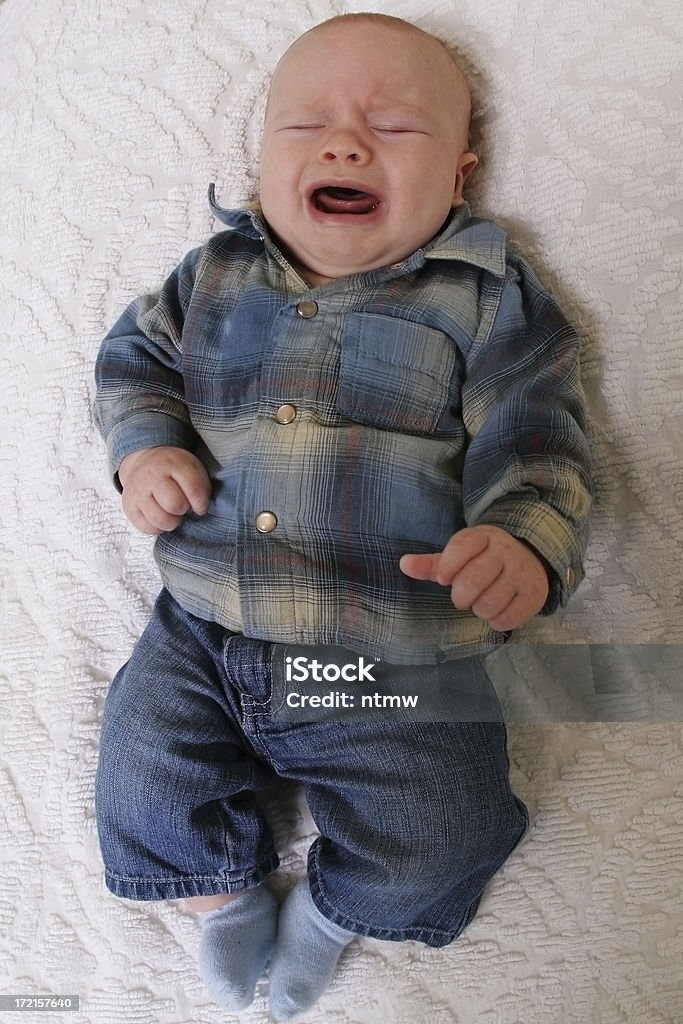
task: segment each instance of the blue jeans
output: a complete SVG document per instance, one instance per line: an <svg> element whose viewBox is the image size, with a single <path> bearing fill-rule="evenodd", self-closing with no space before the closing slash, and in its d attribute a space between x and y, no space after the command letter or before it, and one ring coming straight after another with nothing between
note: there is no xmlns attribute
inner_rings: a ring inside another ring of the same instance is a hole
<svg viewBox="0 0 683 1024"><path fill-rule="evenodd" d="M128 662L115 677L105 704L97 782L97 820L108 888L119 897L144 900L171 899L239 891L258 884L279 865L271 834L253 795L279 776L301 784L320 835L309 851L308 874L313 900L324 915L350 931L387 940L415 939L435 947L450 943L473 917L485 886L523 835L528 821L525 806L510 792L505 727L502 722L405 722L379 712L356 721L279 722L270 711L273 644L249 639L186 613L168 593L162 590L148 626ZM473 664L483 673L482 659L466 659Z"/></svg>

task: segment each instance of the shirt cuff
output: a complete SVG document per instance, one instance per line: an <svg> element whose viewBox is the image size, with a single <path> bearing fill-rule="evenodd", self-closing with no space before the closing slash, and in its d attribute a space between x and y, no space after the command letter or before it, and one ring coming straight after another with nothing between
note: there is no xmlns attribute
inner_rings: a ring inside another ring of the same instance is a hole
<svg viewBox="0 0 683 1024"><path fill-rule="evenodd" d="M542 502L527 503L502 502L489 508L476 522L467 523L471 526L488 525L497 526L525 543L541 556L549 568L549 595L539 615L546 616L553 614L559 607L565 607L585 576L582 560L585 543L585 531L577 531L552 507Z"/></svg>
<svg viewBox="0 0 683 1024"><path fill-rule="evenodd" d="M151 447L170 446L194 451L197 440L197 436L192 426L188 423L163 413L145 412L132 415L123 423L113 428L107 439L107 451L110 469L115 487L121 493L123 489L118 476L118 470L124 458L132 452Z"/></svg>

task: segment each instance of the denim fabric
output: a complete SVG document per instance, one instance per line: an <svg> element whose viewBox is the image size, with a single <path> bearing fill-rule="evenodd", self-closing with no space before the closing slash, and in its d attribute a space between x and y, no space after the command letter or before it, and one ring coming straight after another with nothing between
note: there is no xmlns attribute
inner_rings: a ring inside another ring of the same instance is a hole
<svg viewBox="0 0 683 1024"><path fill-rule="evenodd" d="M509 789L505 726L502 722L399 722L382 712L359 721L282 722L272 718L270 704L273 645L237 634L187 613L163 590L144 635L112 684L105 706L97 784L97 820L108 888L118 896L140 900L169 899L242 890L258 884L279 864L272 837L254 794L278 776L301 783L320 834L309 852L308 873L313 899L324 916L356 933L392 940L415 939L436 947L451 942L474 915L483 889L522 836L527 824L526 808Z"/></svg>

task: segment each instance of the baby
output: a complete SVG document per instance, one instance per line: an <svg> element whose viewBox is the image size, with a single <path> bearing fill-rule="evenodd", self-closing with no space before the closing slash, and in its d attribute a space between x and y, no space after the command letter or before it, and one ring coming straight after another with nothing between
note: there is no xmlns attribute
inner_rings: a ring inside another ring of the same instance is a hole
<svg viewBox="0 0 683 1024"><path fill-rule="evenodd" d="M501 228L470 216L462 187L478 161L467 145L471 103L465 78L438 39L401 20L382 15L345 15L321 24L293 43L275 70L264 121L259 210L221 210L210 195L215 214L229 227L186 256L158 293L132 303L106 338L98 357L96 414L126 515L139 530L157 536L154 552L165 584L144 634L111 686L104 712L97 793L98 825L108 887L118 896L141 900L184 899L201 916L200 970L210 996L230 1010L248 1006L268 962L272 1013L282 1021L312 1006L332 982L340 954L357 934L441 946L454 940L475 914L483 889L526 831L527 810L510 790L503 721L463 720L455 701L448 721L413 721L376 713L355 719L280 720L271 706L275 668L294 652L327 649L330 662L366 654L390 673L395 665L413 673L416 689L447 677L457 691L490 693L483 657L526 621L564 605L582 578L590 489L576 334L525 263L507 252ZM320 834L309 851L308 873L279 907L264 879L279 865L271 835L254 795L277 776L301 783Z"/></svg>

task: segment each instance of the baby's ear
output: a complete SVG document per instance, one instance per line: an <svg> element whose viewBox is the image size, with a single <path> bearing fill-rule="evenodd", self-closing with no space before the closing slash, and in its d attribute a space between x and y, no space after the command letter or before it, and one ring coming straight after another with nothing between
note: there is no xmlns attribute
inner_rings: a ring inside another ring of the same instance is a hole
<svg viewBox="0 0 683 1024"><path fill-rule="evenodd" d="M462 154L458 159L456 167L456 174L452 204L454 208L464 203L463 192L464 183L474 170L478 162L478 157L473 153L468 151Z"/></svg>

